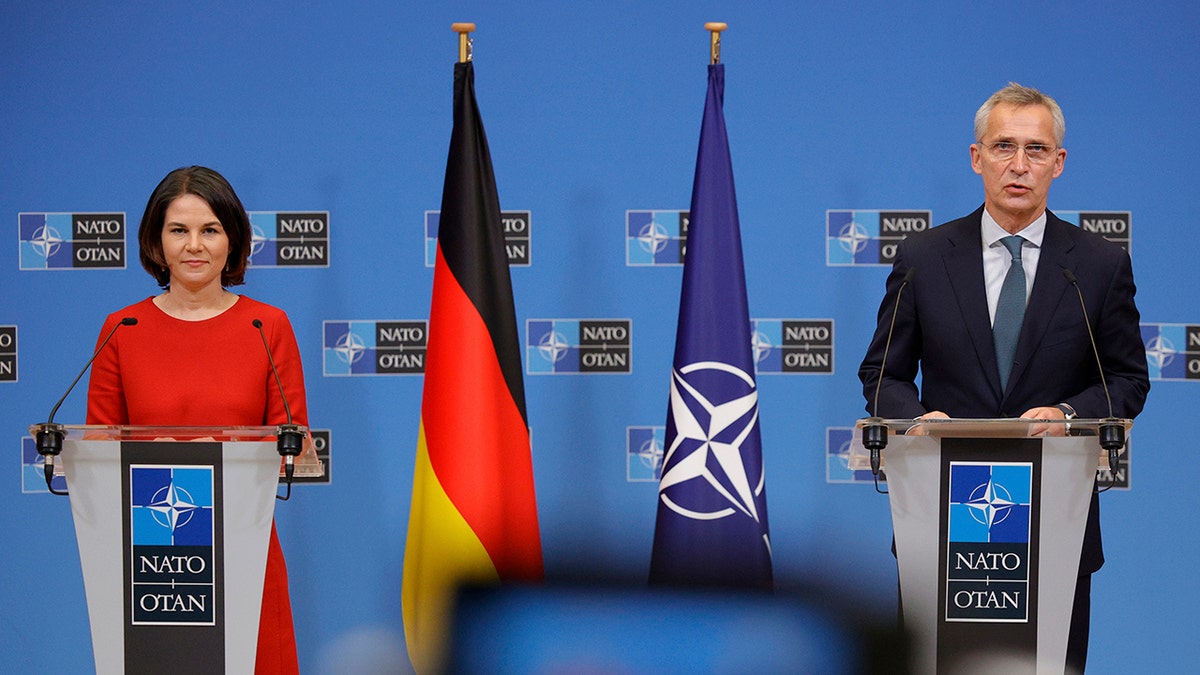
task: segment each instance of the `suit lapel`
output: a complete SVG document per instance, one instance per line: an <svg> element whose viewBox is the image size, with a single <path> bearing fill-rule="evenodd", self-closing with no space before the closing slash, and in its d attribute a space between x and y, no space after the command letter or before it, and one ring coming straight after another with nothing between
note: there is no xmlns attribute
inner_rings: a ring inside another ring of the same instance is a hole
<svg viewBox="0 0 1200 675"><path fill-rule="evenodd" d="M1026 311L1009 381L1009 390L1020 381L1033 355L1039 347L1054 316L1055 310L1063 300L1064 293L1069 292L1070 286L1061 270L1074 268L1073 245L1065 228L1074 227L1047 211L1047 222L1034 283Z"/></svg>
<svg viewBox="0 0 1200 675"><path fill-rule="evenodd" d="M949 287L952 291L984 376L999 399L1000 386L983 273L981 226L982 207L974 213L961 221L961 225L948 234L943 260L950 283Z"/></svg>

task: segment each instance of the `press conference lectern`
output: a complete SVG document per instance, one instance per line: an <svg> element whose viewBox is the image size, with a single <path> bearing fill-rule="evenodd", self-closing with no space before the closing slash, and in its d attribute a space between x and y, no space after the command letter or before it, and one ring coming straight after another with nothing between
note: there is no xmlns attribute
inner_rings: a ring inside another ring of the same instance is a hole
<svg viewBox="0 0 1200 675"><path fill-rule="evenodd" d="M970 672L995 665L1007 673L1062 673L1085 526L1098 465L1108 466L1096 438L1102 424L1112 424L1114 420L1037 421L1013 419L954 419L923 421L924 436L904 435L914 420L882 420L889 432L882 459L891 508L905 629L915 638L915 672ZM869 452L862 445L862 428L873 420L859 420L851 447L850 468L869 469ZM1072 435L1028 436L1033 423L1050 423ZM1116 420L1126 430L1133 426L1130 420Z"/></svg>
<svg viewBox="0 0 1200 675"><path fill-rule="evenodd" d="M254 669L265 565L282 459L276 449L276 427L166 427L66 426L63 447L54 470L65 474L80 554L97 673L251 673ZM306 429L304 447L294 466L296 476L320 476L323 470Z"/></svg>

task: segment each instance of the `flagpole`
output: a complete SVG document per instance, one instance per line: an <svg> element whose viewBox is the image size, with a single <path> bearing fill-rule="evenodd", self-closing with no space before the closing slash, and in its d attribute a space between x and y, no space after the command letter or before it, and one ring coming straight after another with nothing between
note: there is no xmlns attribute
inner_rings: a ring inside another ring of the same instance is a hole
<svg viewBox="0 0 1200 675"><path fill-rule="evenodd" d="M473 57L472 50L472 41L468 34L476 30L476 25L473 23L461 23L457 22L452 24L452 30L459 34L459 63L471 61Z"/></svg>
<svg viewBox="0 0 1200 675"><path fill-rule="evenodd" d="M721 32L727 29L727 24L723 22L706 22L705 29L711 31L710 60L710 64L713 65L720 63L720 50Z"/></svg>
<svg viewBox="0 0 1200 675"><path fill-rule="evenodd" d="M443 186L428 326L429 330L401 585L401 604L406 644L413 669L418 675L440 674L455 665L451 651L454 603L459 587L542 580L544 572L521 362L521 347L492 160L475 96L469 34L476 25L457 22L451 26L459 34L460 58L453 66L454 81L453 120Z"/></svg>
<svg viewBox="0 0 1200 675"><path fill-rule="evenodd" d="M648 580L651 585L769 590L774 587L757 389L737 203L723 108L725 66L720 63L719 36L728 26L712 21L704 25L712 34L711 62L696 161L669 392L659 486L659 496ZM719 448L713 438L729 439Z"/></svg>

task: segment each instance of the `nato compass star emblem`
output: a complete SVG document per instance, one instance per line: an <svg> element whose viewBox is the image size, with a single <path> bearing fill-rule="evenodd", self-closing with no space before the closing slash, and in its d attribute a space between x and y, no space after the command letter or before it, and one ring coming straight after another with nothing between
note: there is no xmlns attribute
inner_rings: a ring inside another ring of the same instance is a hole
<svg viewBox="0 0 1200 675"><path fill-rule="evenodd" d="M760 331L755 331L752 337L752 351L755 363L760 363L770 354L774 347L767 335Z"/></svg>
<svg viewBox="0 0 1200 675"><path fill-rule="evenodd" d="M636 453L642 464L653 472L656 477L660 475L664 453L663 449L656 438L652 437L641 445Z"/></svg>
<svg viewBox="0 0 1200 675"><path fill-rule="evenodd" d="M870 238L868 233L864 227L856 222L852 221L842 228L837 237L837 239L843 249L849 253L856 254L864 250Z"/></svg>
<svg viewBox="0 0 1200 675"><path fill-rule="evenodd" d="M1004 521L1009 515L1012 509L1016 505L1009 492L1004 486L989 480L986 484L982 484L976 487L965 504L968 506L973 519L989 528Z"/></svg>
<svg viewBox="0 0 1200 675"><path fill-rule="evenodd" d="M1171 340L1159 334L1146 343L1145 348L1148 361L1160 371L1172 362L1176 353L1178 353Z"/></svg>
<svg viewBox="0 0 1200 675"><path fill-rule="evenodd" d="M742 455L742 446L755 428L758 416L756 384L750 375L731 365L718 362L696 362L673 371L670 392L670 408L676 434L664 456L664 471L660 483L660 499L673 511L685 517L698 520L714 520L741 513L760 522L756 499L764 490L764 474L761 470L752 486ZM701 483L690 486L692 494L700 494L702 501L724 504L718 507L684 506L681 495L672 500L670 489L687 483ZM743 392L729 400L714 400L721 393L714 384L731 378Z"/></svg>
<svg viewBox="0 0 1200 675"><path fill-rule="evenodd" d="M852 453L852 440L847 438L839 447L834 455L839 463L840 468L847 471L851 470L850 464Z"/></svg>
<svg viewBox="0 0 1200 675"><path fill-rule="evenodd" d="M63 240L56 230L49 226L41 226L35 232L29 242L37 253L44 258L49 258L58 251Z"/></svg>
<svg viewBox="0 0 1200 675"><path fill-rule="evenodd" d="M157 491L152 498L148 507L155 521L173 532L177 529L186 525L191 519L194 512L199 508L188 491L173 484L168 484Z"/></svg>
<svg viewBox="0 0 1200 675"><path fill-rule="evenodd" d="M556 331L551 331L544 336L537 347L539 354L546 360L551 363L556 363L565 357L569 350L570 344L564 336Z"/></svg>
<svg viewBox="0 0 1200 675"><path fill-rule="evenodd" d="M353 364L362 358L363 354L367 349L361 338L351 331L342 336L337 342L334 351L342 362L349 364Z"/></svg>
<svg viewBox="0 0 1200 675"><path fill-rule="evenodd" d="M258 226L252 225L251 230L251 252L250 257L252 257L263 250L268 239L267 235Z"/></svg>
<svg viewBox="0 0 1200 675"><path fill-rule="evenodd" d="M670 238L665 228L655 221L651 221L641 229L637 237L638 242L644 250L651 253L658 253L663 251L667 244Z"/></svg>

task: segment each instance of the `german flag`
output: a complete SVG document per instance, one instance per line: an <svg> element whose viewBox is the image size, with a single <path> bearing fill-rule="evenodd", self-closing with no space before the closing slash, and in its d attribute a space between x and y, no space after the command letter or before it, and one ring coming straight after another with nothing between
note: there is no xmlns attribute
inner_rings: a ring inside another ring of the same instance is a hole
<svg viewBox="0 0 1200 675"><path fill-rule="evenodd" d="M454 120L441 207L430 316L422 408L402 583L402 610L409 656L418 673L435 672L443 668L454 594L461 585L542 579L543 570L517 324L492 163L475 98L473 63L466 60L455 65Z"/></svg>

